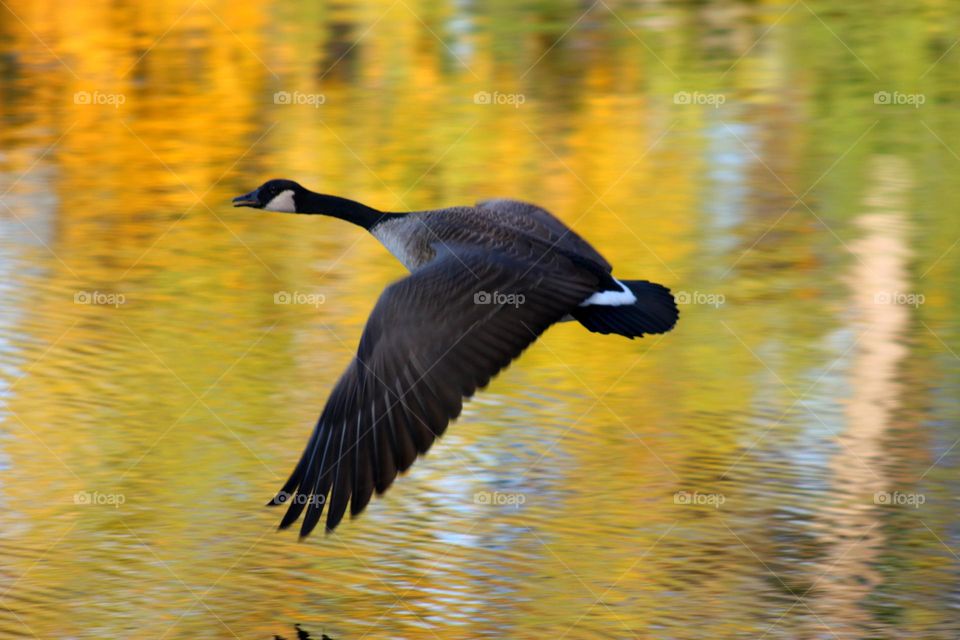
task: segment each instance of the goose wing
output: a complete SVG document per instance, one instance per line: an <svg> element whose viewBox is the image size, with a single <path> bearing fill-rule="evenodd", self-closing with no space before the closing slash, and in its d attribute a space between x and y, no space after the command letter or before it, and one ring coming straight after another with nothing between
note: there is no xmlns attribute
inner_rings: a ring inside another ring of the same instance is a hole
<svg viewBox="0 0 960 640"><path fill-rule="evenodd" d="M501 223L525 232L530 233L553 246L592 261L608 273L612 272L612 267L596 249L559 219L542 207L526 202L509 199L489 199L477 203L477 209L498 216Z"/></svg>
<svg viewBox="0 0 960 640"><path fill-rule="evenodd" d="M300 531L302 537L313 531L326 507L328 532L339 524L349 503L352 516L364 510L374 491L385 492L398 473L408 469L418 454L425 453L451 420L460 414L463 399L483 387L543 332L594 292L598 277L579 268L559 254L549 254L538 261L498 252L444 249L434 260L383 291L364 329L356 355L333 390L297 466L270 505L289 504L280 528L287 528L305 512Z"/></svg>

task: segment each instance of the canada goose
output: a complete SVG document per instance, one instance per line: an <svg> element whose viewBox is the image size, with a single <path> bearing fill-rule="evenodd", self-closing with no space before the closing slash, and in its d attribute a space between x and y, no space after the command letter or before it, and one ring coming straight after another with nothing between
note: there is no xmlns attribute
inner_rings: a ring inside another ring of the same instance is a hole
<svg viewBox="0 0 960 640"><path fill-rule="evenodd" d="M290 213L320 214L342 219L367 229L412 273L384 289L366 324L355 356L333 390L295 469L269 505L290 504L279 528L288 528L307 509L300 530L301 538L312 532L327 505L326 531L339 525L349 502L352 516L364 510L374 490L379 494L443 433L448 423L460 414L463 399L483 387L553 323L575 319L592 332L633 337L669 331L678 320L678 309L667 287L641 280L620 281L612 276L612 266L589 244L547 211L534 205L508 199L486 200L476 205L407 213L385 213L348 199L315 193L290 180L270 180L254 191L233 199L234 206Z"/></svg>

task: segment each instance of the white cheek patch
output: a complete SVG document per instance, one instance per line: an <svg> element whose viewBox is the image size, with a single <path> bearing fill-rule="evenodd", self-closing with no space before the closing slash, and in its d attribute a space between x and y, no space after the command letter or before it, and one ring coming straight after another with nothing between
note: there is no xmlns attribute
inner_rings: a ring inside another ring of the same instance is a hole
<svg viewBox="0 0 960 640"><path fill-rule="evenodd" d="M632 305L637 301L636 297L631 290L618 280L616 282L622 291L604 291L595 293L588 298L578 306L600 305L605 306L613 306Z"/></svg>
<svg viewBox="0 0 960 640"><path fill-rule="evenodd" d="M294 201L294 192L288 189L282 191L272 199L265 205L264 209L272 211L281 212L295 213L296 209Z"/></svg>

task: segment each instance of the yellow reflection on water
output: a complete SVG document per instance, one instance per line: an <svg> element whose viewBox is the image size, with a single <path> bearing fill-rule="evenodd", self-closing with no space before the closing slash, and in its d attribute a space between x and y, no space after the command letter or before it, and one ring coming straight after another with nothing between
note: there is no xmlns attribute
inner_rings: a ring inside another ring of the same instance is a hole
<svg viewBox="0 0 960 640"><path fill-rule="evenodd" d="M957 414L948 393L957 371L945 345L955 333L955 184L949 152L906 110L877 112L873 91L914 82L942 52L925 59L947 8L894 19L811 2L811 11L776 2L737 8L564 3L479 7L433 2L262 5L200 1L165 3L9 3L0 25L2 153L0 367L2 496L0 634L43 637L293 637L296 622L318 637L652 637L811 636L832 625L851 637L898 628L955 631L952 561L932 533L952 546L950 502ZM378 293L404 271L365 233L334 220L233 210L229 198L280 175L391 211L435 208L506 195L545 205L603 251L621 277L657 280L688 296L675 332L634 342L558 325L470 404L440 443L358 519L299 544L294 533L273 531L280 514L261 507L292 467L329 390L347 364ZM957 131L948 75L935 68L925 76L927 127L946 141ZM918 34L894 53L851 38L848 50L824 29L821 17L841 32L881 34L902 18ZM928 502L921 513L882 511L864 495L877 490L922 490ZM911 225L874 226L861 203L897 187L896 215ZM930 292L924 307L874 307L871 289ZM280 291L323 295L319 306L276 304ZM678 103L677 92L725 97L722 105ZM722 504L677 504L678 491L722 498ZM512 496L510 505L477 504L480 491ZM893 144L898 158L878 171L871 159ZM887 70L898 79L882 85L868 69ZM875 332L858 343L849 336L862 324ZM824 573L837 581L815 589Z"/></svg>

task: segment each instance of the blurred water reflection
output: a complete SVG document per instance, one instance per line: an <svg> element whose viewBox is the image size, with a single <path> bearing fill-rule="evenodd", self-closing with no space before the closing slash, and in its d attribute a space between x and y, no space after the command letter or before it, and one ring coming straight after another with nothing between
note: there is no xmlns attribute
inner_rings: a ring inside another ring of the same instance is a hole
<svg viewBox="0 0 960 640"><path fill-rule="evenodd" d="M945 638L960 635L958 489L958 210L957 7L935 1L877 11L868 3L419 2L307 3L143 2L39 3L16 0L0 7L0 421L0 576L0 636L38 637L293 637L295 621L317 637L594 637ZM228 198L278 175L392 210L431 208L498 196L522 197L550 208L601 249L622 275L665 282L685 301L676 332L631 343L559 325L474 401L435 449L359 519L304 543L274 530L279 514L261 507L293 464L332 384L346 365L377 294L403 271L374 241L336 221L232 210ZM279 291L323 298L324 304L275 304Z"/></svg>

